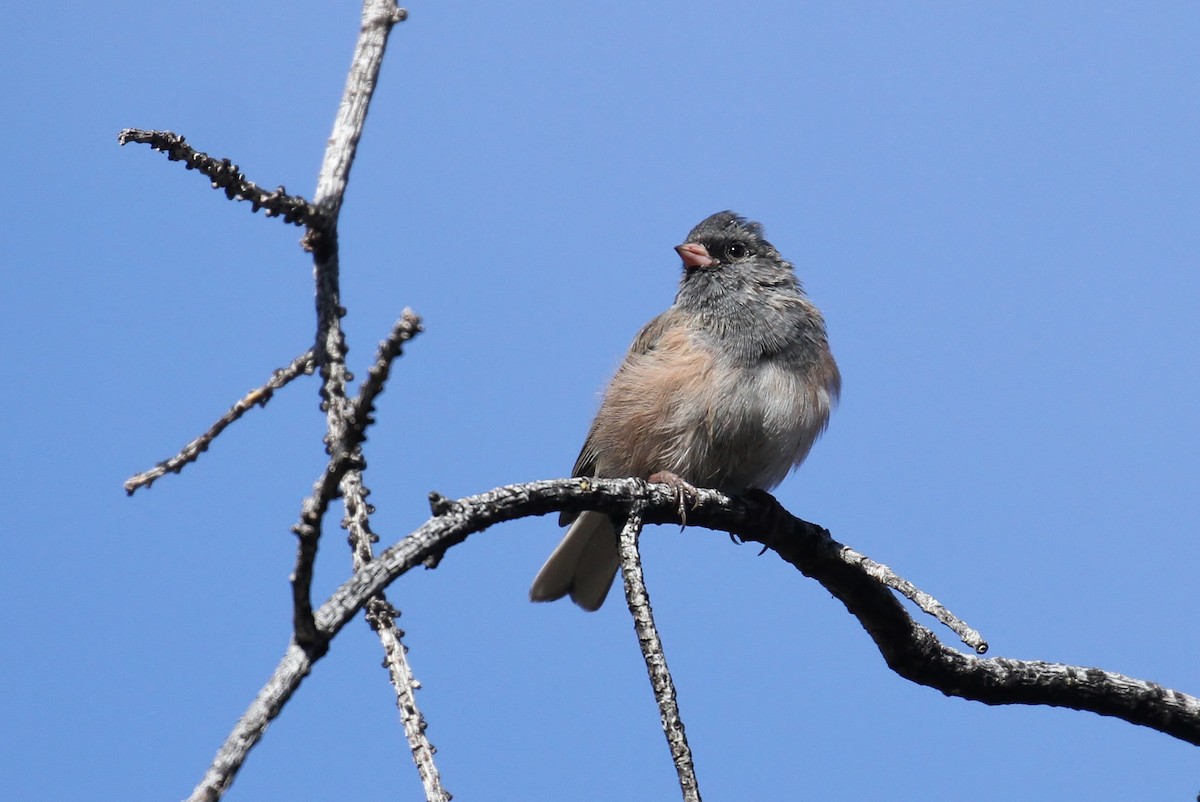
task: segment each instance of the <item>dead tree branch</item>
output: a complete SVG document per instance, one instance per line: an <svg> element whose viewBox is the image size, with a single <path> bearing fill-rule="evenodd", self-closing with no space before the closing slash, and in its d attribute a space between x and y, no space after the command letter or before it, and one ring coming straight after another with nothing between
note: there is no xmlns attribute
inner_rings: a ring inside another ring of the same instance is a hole
<svg viewBox="0 0 1200 802"><path fill-rule="evenodd" d="M689 528L706 527L766 545L801 572L821 583L858 618L892 669L905 678L950 695L991 704L1037 704L1075 709L1115 717L1200 746L1200 698L1102 669L965 654L941 644L935 634L912 619L895 595L863 566L861 556L836 541L820 526L797 519L777 505L755 498L731 498L713 490L700 490L688 516ZM415 566L432 564L471 535L505 521L566 510L594 509L625 517L635 505L643 505L645 523L679 523L676 490L666 485L649 485L640 480L575 478L510 485L455 501L431 494L435 517L385 551L342 585L315 613L315 624L326 640L332 639L374 595ZM198 790L226 786L275 714L309 672L315 658L293 645L227 740ZM217 798L193 794L193 800Z"/></svg>
<svg viewBox="0 0 1200 802"><path fill-rule="evenodd" d="M320 522L336 488L342 497L354 568L360 570L372 561L374 536L369 523L368 491L361 474L365 466L362 445L375 401L403 344L420 331L420 319L407 309L383 344L357 398L347 398L347 385L353 378L346 366L347 347L340 322L346 311L341 305L337 224L350 173L391 29L408 15L391 0L365 0L362 10L361 26L345 88L319 175L313 204L323 212L322 226L309 228L303 243L313 254L317 320L315 351L322 380L321 395L327 428L325 440L330 466L303 510L301 524L294 530L298 536L297 563L292 577L295 641L314 653L323 654L329 642L315 628L311 604L311 579L321 531ZM448 802L433 756L434 750L425 735L426 724L415 700L416 681L408 664L400 630L394 620L399 614L380 589L368 602L367 621L380 638L405 732L429 802Z"/></svg>
<svg viewBox="0 0 1200 802"><path fill-rule="evenodd" d="M302 507L300 521L293 529L298 539L296 565L292 575L294 637L276 678L260 694L260 704L250 709L193 794L194 799L217 799L229 785L248 750L285 703L312 662L328 650L328 639L314 621L311 599L312 575L325 513L339 494L345 503L344 527L348 530L354 568L360 571L372 562L375 537L370 528L368 494L361 475L366 463L361 449L377 398L404 343L420 331L420 319L407 309L385 341L356 398L347 397L347 385L353 378L346 365L347 344L339 321L346 313L340 301L337 223L350 172L391 29L408 15L391 0L364 0L361 27L344 92L318 178L315 198L311 203L280 188L268 193L249 180L229 159L217 159L195 150L177 133L126 129L119 134L119 143L142 142L208 177L214 188L224 189L227 198L251 202L252 208L308 228L302 245L313 254L317 323L314 348L241 401L215 425L176 456L126 483L128 493L195 459L230 424L255 403L265 403L270 393L302 371L319 370L322 380L320 393L327 426L324 442L330 463ZM417 684L408 665L395 611L379 588L366 602L368 622L380 638L406 732L429 802L447 802L449 795L442 787L414 694Z"/></svg>

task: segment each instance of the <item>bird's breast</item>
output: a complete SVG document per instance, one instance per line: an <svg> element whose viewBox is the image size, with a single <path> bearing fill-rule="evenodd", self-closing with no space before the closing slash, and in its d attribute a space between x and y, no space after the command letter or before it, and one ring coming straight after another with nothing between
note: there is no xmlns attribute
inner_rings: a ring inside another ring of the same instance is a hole
<svg viewBox="0 0 1200 802"><path fill-rule="evenodd" d="M715 487L732 492L752 487L768 489L777 485L806 454L827 421L834 400L829 384L814 365L777 357L749 361L725 359L708 344L682 326L665 332L650 351L629 357L615 376L606 393L593 430L598 475L644 477L668 469L697 486Z"/></svg>

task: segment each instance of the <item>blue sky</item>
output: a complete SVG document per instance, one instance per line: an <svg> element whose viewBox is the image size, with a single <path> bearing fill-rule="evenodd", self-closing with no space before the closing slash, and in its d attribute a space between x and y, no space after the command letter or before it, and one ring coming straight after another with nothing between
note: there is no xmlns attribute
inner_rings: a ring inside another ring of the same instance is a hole
<svg viewBox="0 0 1200 802"><path fill-rule="evenodd" d="M994 655L1095 665L1200 694L1200 638L1196 637L1200 452L1200 269L1200 7L1193 3L778 3L538 4L418 3L394 34L341 219L343 280L352 363L360 372L405 304L423 314L428 329L397 365L367 446L375 528L388 545L424 521L428 490L454 496L569 472L605 381L640 325L671 302L680 265L671 248L705 215L729 207L761 221L825 313L845 381L843 403L809 460L776 494L789 509L921 585L986 635ZM6 163L3 312L12 352L6 360L0 595L9 611L0 670L0 784L21 800L182 798L283 651L290 624L291 523L324 462L315 380L297 382L227 432L197 464L129 500L120 482L172 453L312 339L311 270L292 228L250 213L143 146L116 147L121 127L171 128L202 150L234 159L259 184L311 195L358 25L355 3L84 4L14 5L0 31ZM719 533L663 527L645 535L645 571L707 799L1192 800L1200 789L1200 751L1164 735L1074 711L964 703L892 675L856 621L817 584ZM561 533L548 518L492 529L392 587L446 785L460 800L675 799L675 779L626 611L612 601L598 614L526 601L527 584ZM362 622L347 628L254 753L228 799L420 799L375 640ZM331 525L316 578L321 599L347 575L349 556Z"/></svg>

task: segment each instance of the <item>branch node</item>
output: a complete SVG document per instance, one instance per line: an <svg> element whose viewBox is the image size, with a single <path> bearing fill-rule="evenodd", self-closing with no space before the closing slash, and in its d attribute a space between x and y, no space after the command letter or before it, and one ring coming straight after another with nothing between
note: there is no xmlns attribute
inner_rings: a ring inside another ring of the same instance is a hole
<svg viewBox="0 0 1200 802"><path fill-rule="evenodd" d="M432 491L428 494L428 498L431 514L435 517L440 517L455 512L458 505L452 500L442 495L436 491Z"/></svg>

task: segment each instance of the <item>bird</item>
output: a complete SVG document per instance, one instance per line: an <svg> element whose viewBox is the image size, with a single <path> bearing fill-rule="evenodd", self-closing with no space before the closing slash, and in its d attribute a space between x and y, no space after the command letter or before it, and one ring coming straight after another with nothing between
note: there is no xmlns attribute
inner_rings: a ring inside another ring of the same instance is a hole
<svg viewBox="0 0 1200 802"><path fill-rule="evenodd" d="M803 461L826 426L841 393L841 375L830 350L824 317L804 292L791 264L765 238L763 226L732 211L720 211L699 222L676 248L683 270L674 304L643 327L607 387L572 472L574 477L635 478L672 484L683 498L696 487L714 488L729 494L774 488ZM616 523L607 513L585 511L560 515L560 525L570 529L535 577L530 590L531 601L552 601L568 596L585 611L600 609L619 569Z"/></svg>

